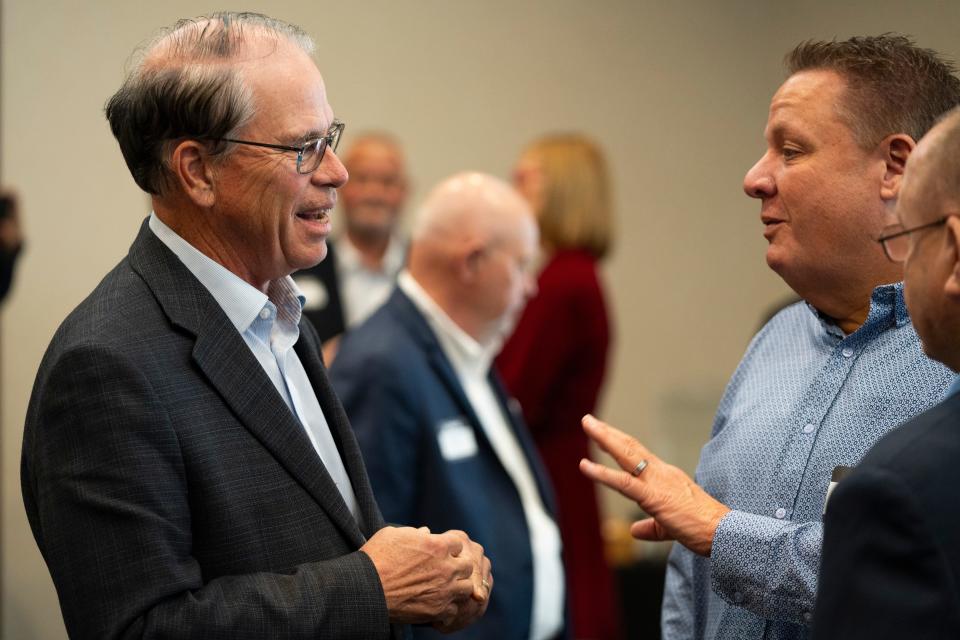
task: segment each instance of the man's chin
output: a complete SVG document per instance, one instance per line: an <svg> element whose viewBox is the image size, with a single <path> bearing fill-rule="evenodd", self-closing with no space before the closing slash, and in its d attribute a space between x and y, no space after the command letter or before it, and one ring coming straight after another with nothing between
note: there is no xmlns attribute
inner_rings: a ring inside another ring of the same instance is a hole
<svg viewBox="0 0 960 640"><path fill-rule="evenodd" d="M769 268L780 277L783 282L799 296L808 301L807 295L811 293L811 284L815 290L818 286L810 270L799 268L795 261L787 259L781 253L773 254L768 250L766 261Z"/></svg>
<svg viewBox="0 0 960 640"><path fill-rule="evenodd" d="M302 258L295 261L296 268L295 271L305 270L313 267L325 260L328 255L328 251L325 239L320 246L314 248L310 254L302 256Z"/></svg>
<svg viewBox="0 0 960 640"><path fill-rule="evenodd" d="M791 250L779 244L770 244L766 250L765 259L767 266L789 284L791 280L804 277L802 271L809 271L811 266L815 266L804 253Z"/></svg>

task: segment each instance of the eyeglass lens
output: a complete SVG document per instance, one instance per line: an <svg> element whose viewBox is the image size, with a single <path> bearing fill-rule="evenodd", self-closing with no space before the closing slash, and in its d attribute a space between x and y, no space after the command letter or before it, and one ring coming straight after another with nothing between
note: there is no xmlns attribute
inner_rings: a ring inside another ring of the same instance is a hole
<svg viewBox="0 0 960 640"><path fill-rule="evenodd" d="M320 166L327 147L329 147L335 152L338 146L339 142L344 126L342 122L335 122L326 136L306 144L300 154L298 164L298 172L302 174L312 173Z"/></svg>

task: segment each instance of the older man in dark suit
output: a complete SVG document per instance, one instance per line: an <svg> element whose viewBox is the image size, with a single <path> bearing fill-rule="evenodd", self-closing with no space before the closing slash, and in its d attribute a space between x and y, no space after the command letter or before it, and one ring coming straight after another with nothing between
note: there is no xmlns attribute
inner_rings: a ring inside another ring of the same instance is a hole
<svg viewBox="0 0 960 640"><path fill-rule="evenodd" d="M397 289L387 303L362 325L346 335L330 375L349 415L370 470L374 494L390 522L462 529L481 544L497 568L498 585L484 619L457 635L463 638L511 640L545 640L565 635L565 594L560 540L548 481L520 415L512 409L491 364L501 342L535 285L530 269L538 247L538 230L530 208L510 186L491 176L469 172L452 177L433 190L420 211L414 229L408 270L401 272ZM414 629L415 638L434 637L432 629Z"/></svg>
<svg viewBox="0 0 960 640"><path fill-rule="evenodd" d="M462 533L431 534L424 529L384 527L354 438L319 358L319 341L313 327L300 319L303 301L288 274L323 259L330 211L348 174L334 153L343 125L334 119L319 71L309 55L313 43L299 28L256 14L224 13L179 23L152 42L106 110L108 119L136 182L151 194L154 210L125 258L59 328L40 367L28 413L23 447L22 484L29 522L55 582L69 635L74 637L339 638L373 639L403 636L403 623L432 623L445 631L459 629L484 612L492 578L482 550Z"/></svg>
<svg viewBox="0 0 960 640"><path fill-rule="evenodd" d="M850 475L840 481L827 505L821 571L813 631L816 640L893 638L952 639L960 637L960 514L956 504L956 489L960 484L960 400L958 380L941 403L882 438ZM953 110L921 140L911 156L897 209L898 223L885 230L880 239L890 260L904 263L905 298L926 354L960 372L960 135L960 110Z"/></svg>

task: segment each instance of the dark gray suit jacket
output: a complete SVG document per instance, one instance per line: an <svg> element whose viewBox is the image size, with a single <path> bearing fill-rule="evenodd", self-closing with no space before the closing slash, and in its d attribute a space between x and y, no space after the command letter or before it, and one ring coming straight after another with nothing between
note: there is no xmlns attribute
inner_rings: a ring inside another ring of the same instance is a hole
<svg viewBox="0 0 960 640"><path fill-rule="evenodd" d="M928 640L960 638L960 510L957 506L957 488L960 483L960 394L956 394L884 436L871 450L853 472L839 483L829 500L826 513L820 575L812 636L817 640L871 640L879 638L906 638Z"/></svg>
<svg viewBox="0 0 960 640"><path fill-rule="evenodd" d="M400 638L405 629L390 626L380 580L369 557L357 549L383 525L353 433L326 377L315 330L305 321L295 348L314 387L353 484L362 515L363 527L353 518L303 430L243 340L211 295L144 224L128 255L59 328L41 364L26 417L21 473L24 500L33 533L53 577L68 631L73 637L262 638Z"/></svg>

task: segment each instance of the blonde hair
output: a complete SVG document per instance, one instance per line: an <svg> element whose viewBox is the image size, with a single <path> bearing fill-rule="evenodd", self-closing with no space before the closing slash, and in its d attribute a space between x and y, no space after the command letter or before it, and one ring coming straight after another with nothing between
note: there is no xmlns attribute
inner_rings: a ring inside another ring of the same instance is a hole
<svg viewBox="0 0 960 640"><path fill-rule="evenodd" d="M587 250L598 258L603 258L611 248L613 228L610 187L606 162L602 151L594 142L579 134L554 134L535 140L524 152L524 156L533 158L537 162L542 173L542 191L540 201L540 210L536 212L543 244L550 249L574 248Z"/></svg>

